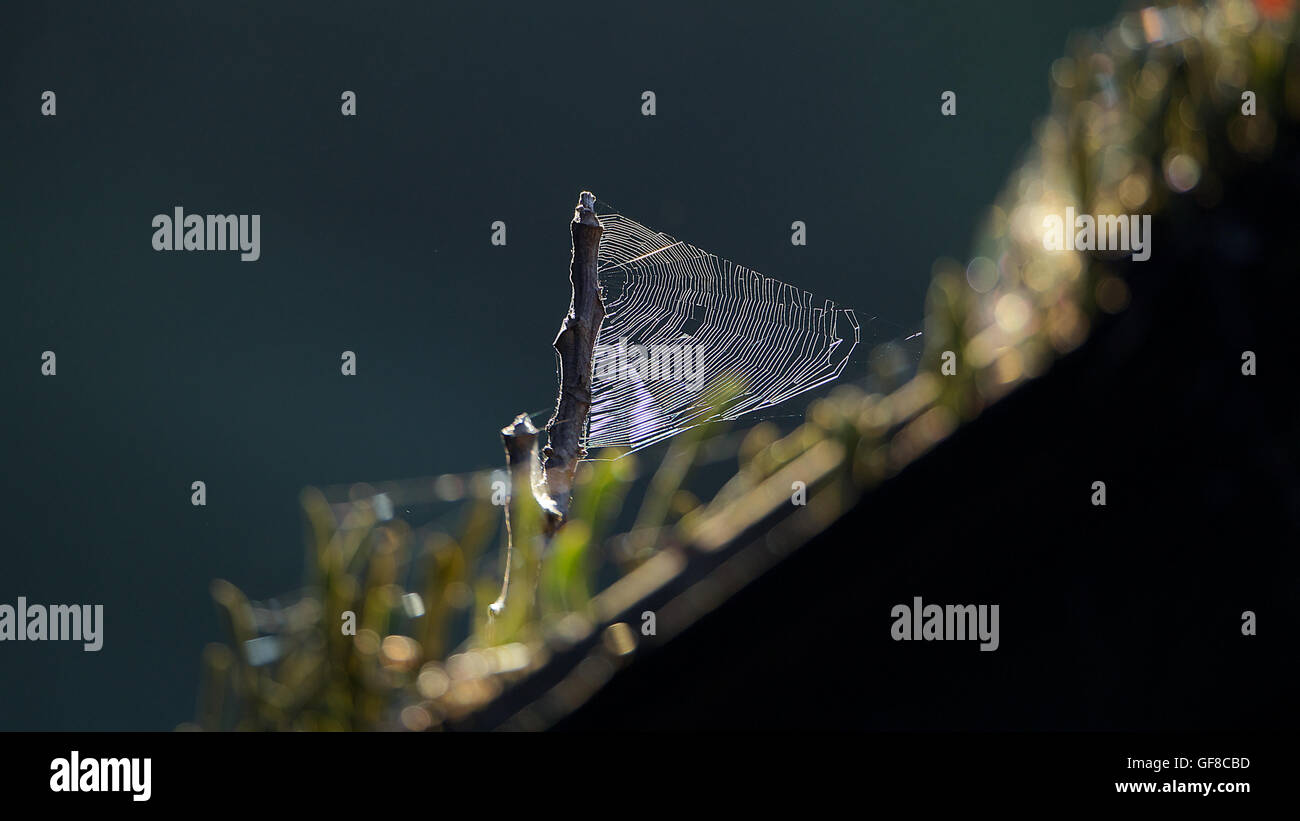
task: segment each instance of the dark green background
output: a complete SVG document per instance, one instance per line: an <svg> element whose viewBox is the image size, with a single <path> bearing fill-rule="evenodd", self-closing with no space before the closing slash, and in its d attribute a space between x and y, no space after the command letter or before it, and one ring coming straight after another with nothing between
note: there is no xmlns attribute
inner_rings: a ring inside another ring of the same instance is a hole
<svg viewBox="0 0 1300 821"><path fill-rule="evenodd" d="M520 410L544 408L554 397L553 335L567 302L568 222L577 191L586 187L639 221L907 330L920 328L924 290L936 256L964 257L978 217L1018 158L1048 100L1047 71L1072 29L1107 22L1115 5L1000 2L641 4L340 4L336 3L82 4L7 9L0 31L0 269L3 275L3 550L0 602L104 603L105 649L93 655L70 643L0 643L0 729L166 729L192 717L202 645L220 637L207 585L222 576L261 599L298 587L304 555L297 496L303 486L409 477L495 466L501 459L497 429ZM261 213L262 260L243 264L234 253L155 253L150 219L179 205L192 213ZM940 91L958 92L958 117L939 116ZM357 91L359 117L340 116L341 90ZM343 349L359 353L359 376L338 374ZM190 506L190 482L207 482L208 507ZM57 352L58 376L39 376L40 353ZM789 224L807 222L808 247L791 247ZM57 92L58 116L40 117L40 93ZM658 94L658 116L640 116L642 90ZM507 221L509 245L492 247L489 225Z"/></svg>

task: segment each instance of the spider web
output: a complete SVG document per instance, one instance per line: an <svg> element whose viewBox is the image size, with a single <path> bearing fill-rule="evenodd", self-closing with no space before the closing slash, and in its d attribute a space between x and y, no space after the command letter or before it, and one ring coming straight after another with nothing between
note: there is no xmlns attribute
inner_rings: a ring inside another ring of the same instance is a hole
<svg viewBox="0 0 1300 821"><path fill-rule="evenodd" d="M592 399L585 442L589 453L610 446L634 452L708 421L729 420L771 408L840 377L863 336L855 311L739 265L647 227L618 213L602 213L599 218L604 228L599 247L598 272L606 310L593 359Z"/></svg>

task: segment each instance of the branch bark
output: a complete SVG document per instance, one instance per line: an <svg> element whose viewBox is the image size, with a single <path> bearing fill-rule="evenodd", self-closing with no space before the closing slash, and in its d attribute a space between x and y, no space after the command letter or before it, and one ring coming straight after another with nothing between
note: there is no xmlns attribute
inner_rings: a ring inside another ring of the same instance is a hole
<svg viewBox="0 0 1300 821"><path fill-rule="evenodd" d="M567 515L577 463L587 454L581 444L591 403L592 366L594 347L605 312L597 277L598 248L603 229L595 213L594 195L585 191L581 193L571 225L572 247L570 278L572 293L570 307L553 344L558 356L560 371L560 390L555 413L547 425L547 446L544 451L544 479L547 492L558 512L557 529Z"/></svg>
<svg viewBox="0 0 1300 821"><path fill-rule="evenodd" d="M506 454L510 480L510 493L506 505L507 551L501 593L488 610L495 620L508 610L514 615L510 626L515 629L526 621L531 611L540 567L541 553L537 546L540 515L535 492L538 475L537 431L526 414L519 414L512 424L502 429L501 434ZM516 580L515 589L511 590L512 577ZM505 633L513 633L513 629L507 629Z"/></svg>
<svg viewBox="0 0 1300 821"><path fill-rule="evenodd" d="M582 444L592 397L591 392L594 347L605 313L597 276L598 249L603 229L595 213L595 198L591 192L581 192L571 225L572 253L570 266L571 302L554 342L559 364L560 387L555 412L546 427L547 443L540 466L536 447L537 431L524 413L501 431L511 476L510 502L507 506L507 560L501 595L489 610L494 618L513 610L524 620L535 605L542 550L546 542L562 526L568 514L577 464L586 454ZM510 593L512 569L523 570L528 578L523 590ZM533 523L539 521L542 537L538 548Z"/></svg>

